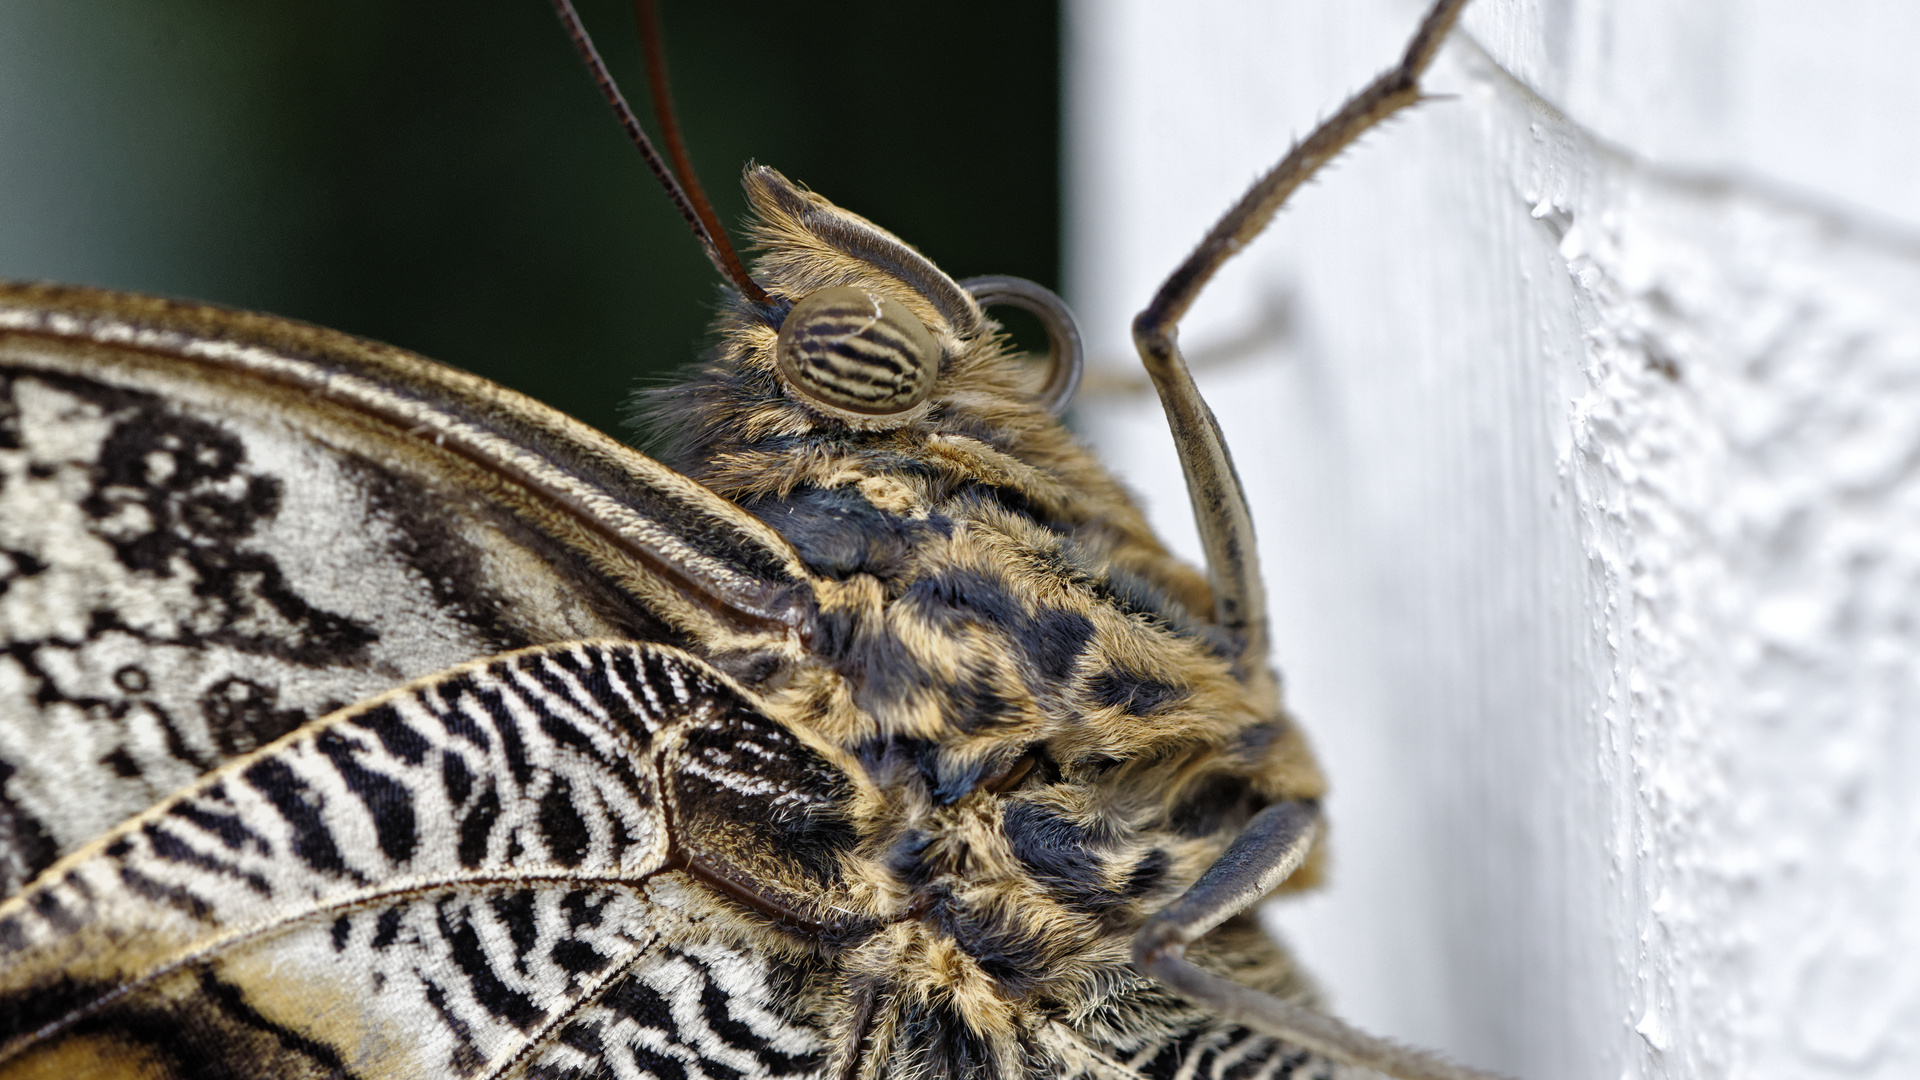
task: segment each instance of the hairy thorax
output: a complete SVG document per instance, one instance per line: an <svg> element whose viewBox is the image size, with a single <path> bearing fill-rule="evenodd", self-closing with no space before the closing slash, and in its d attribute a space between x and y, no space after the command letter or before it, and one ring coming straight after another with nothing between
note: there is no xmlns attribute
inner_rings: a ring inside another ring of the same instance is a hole
<svg viewBox="0 0 1920 1080"><path fill-rule="evenodd" d="M769 383L737 411L763 421L710 432L684 460L689 471L781 532L823 583L806 653L812 661L768 682L773 711L857 781L844 845L823 845L809 915L792 920L823 944L833 974L829 1008L858 1039L840 1053L909 1066L973 1059L991 1073L1038 1053L1053 1025L1068 1024L1096 1044L1192 1022L1187 1008L1129 973L1130 935L1215 860L1253 812L1274 801L1319 797L1324 785L1305 744L1274 696L1235 676L1240 644L1213 624L1205 579L1164 552L1121 487L1051 419L1025 415L1021 366L991 337L942 382L954 390L916 422L884 433L812 432ZM1270 989L1298 992L1286 959L1256 931L1222 936L1237 964ZM711 373L739 397L757 391L738 358Z"/></svg>

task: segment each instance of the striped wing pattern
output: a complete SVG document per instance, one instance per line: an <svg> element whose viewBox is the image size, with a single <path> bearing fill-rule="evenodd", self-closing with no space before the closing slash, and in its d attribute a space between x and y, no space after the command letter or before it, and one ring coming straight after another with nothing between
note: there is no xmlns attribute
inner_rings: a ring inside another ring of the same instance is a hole
<svg viewBox="0 0 1920 1080"><path fill-rule="evenodd" d="M794 1022L786 984L761 955L713 942L692 942L652 950L630 976L578 1012L527 1069L526 1076L543 1080L585 1080L598 1077L729 1080L733 1078L817 1076L824 1063L826 1044L817 1030Z"/></svg>
<svg viewBox="0 0 1920 1080"><path fill-rule="evenodd" d="M1322 1057L1245 1028L1222 1024L1202 1024L1175 1038L1152 1041L1126 1058L1125 1065L1141 1076L1177 1080L1360 1080L1377 1076L1369 1071L1347 1068Z"/></svg>
<svg viewBox="0 0 1920 1080"><path fill-rule="evenodd" d="M771 861L792 832L834 818L844 791L833 770L767 719L745 692L692 656L660 645L580 643L540 647L451 670L328 717L220 770L64 860L0 912L0 1076L598 1076L772 1077L813 1072L824 1050L816 1030L784 1009L778 973L760 952L728 945L714 932L711 895L679 870L704 842L675 833L675 804L700 792L677 784L681 774L762 798L761 832L735 830L733 845L767 844ZM779 751L748 761L703 748L702 733L718 730Z"/></svg>

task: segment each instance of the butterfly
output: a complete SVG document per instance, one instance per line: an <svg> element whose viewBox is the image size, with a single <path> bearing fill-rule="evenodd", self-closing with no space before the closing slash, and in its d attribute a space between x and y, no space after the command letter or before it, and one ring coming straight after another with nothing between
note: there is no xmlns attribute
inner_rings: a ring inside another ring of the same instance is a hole
<svg viewBox="0 0 1920 1080"><path fill-rule="evenodd" d="M0 825L11 897L0 905L0 1075L1126 1077L1232 1070L1237 1075L1318 1076L1366 1065L1407 1077L1482 1076L1354 1031L1314 1008L1311 984L1246 914L1268 892L1313 882L1323 780L1267 666L1264 602L1244 503L1219 434L1172 341L1184 305L1303 179L1366 127L1406 105L1463 0L1430 11L1401 64L1360 94L1233 209L1134 326L1181 450L1210 565L1204 576L1170 558L1122 489L1058 422L1079 370L1071 318L1045 290L1013 279L954 280L890 233L761 166L745 175L759 257L748 271L693 194L656 166L729 282L715 354L654 406L673 436L655 459L500 387L386 346L270 317L74 287L23 285L0 290L0 550L4 559ZM1054 338L1047 376L1038 385L986 313L998 304L1037 312Z"/></svg>

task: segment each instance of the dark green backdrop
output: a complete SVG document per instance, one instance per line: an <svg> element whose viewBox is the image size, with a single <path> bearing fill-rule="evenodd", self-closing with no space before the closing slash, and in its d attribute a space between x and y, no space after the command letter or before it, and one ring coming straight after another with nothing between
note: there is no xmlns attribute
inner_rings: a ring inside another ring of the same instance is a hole
<svg viewBox="0 0 1920 1080"><path fill-rule="evenodd" d="M292 316L398 344L518 387L609 431L618 428L631 390L696 356L717 279L593 91L544 0L336 0L301 3L248 0L8 0L0 5L0 276L74 281L202 299ZM1003 271L1053 283L1057 274L1058 25L1054 4L988 0L952 5L865 1L663 0L675 94L701 174L730 226L742 212L737 173L748 159L769 164L913 242L955 276ZM583 12L638 108L646 109L630 10L624 0L583 0Z"/></svg>

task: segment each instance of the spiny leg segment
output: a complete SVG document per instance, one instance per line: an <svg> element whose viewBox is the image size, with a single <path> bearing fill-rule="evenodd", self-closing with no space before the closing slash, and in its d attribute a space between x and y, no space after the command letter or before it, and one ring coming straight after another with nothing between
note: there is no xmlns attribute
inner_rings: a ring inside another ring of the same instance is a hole
<svg viewBox="0 0 1920 1080"><path fill-rule="evenodd" d="M1247 502L1216 419L1204 401L1176 344L1177 325L1213 275L1267 226L1292 193L1359 136L1421 98L1418 82L1468 0L1438 0L1423 20L1400 62L1353 97L1253 185L1164 283L1133 324L1134 341L1163 404L1175 440L1207 560L1218 622L1242 643L1238 672L1249 686L1273 692L1266 600ZM1135 968L1229 1020L1340 1060L1409 1080L1495 1080L1492 1074L1460 1067L1433 1055L1367 1034L1327 1015L1220 978L1184 959L1185 946L1266 896L1304 862L1318 831L1319 807L1308 801L1272 805L1257 815L1229 849L1182 897L1147 922L1134 939Z"/></svg>
<svg viewBox="0 0 1920 1080"><path fill-rule="evenodd" d="M1177 325L1217 271L1267 226L1294 191L1366 131L1420 99L1418 80L1468 0L1440 0L1426 15L1400 63L1357 93L1250 188L1161 286L1132 324L1135 345L1162 401L1175 441L1203 545L1215 598L1217 621L1243 643L1239 672L1252 686L1272 686L1266 602L1246 499L1215 418L1198 391L1176 343Z"/></svg>

